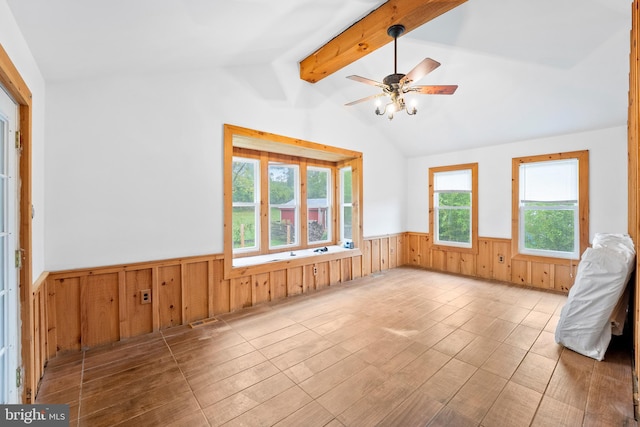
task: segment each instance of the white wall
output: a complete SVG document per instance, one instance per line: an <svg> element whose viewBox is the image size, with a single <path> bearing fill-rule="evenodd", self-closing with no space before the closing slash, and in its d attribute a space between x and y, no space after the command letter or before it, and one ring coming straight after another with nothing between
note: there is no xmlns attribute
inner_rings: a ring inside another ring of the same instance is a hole
<svg viewBox="0 0 640 427"><path fill-rule="evenodd" d="M45 210L44 184L45 180L44 169L45 101L45 82L5 0L0 0L0 42L25 82L32 94L32 200L35 210L32 226L32 272L33 280L37 279L44 270L45 262L44 226Z"/></svg>
<svg viewBox="0 0 640 427"><path fill-rule="evenodd" d="M479 170L479 233L480 237L511 238L511 176L512 158L533 155L583 150L589 150L590 175L590 240L596 232L627 233L628 182L627 175L627 140L626 127L620 126L606 129L494 146L485 148L412 159L408 161L408 180L407 193L412 195L407 205L407 230L418 232L429 232L428 168L432 167L477 162Z"/></svg>
<svg viewBox="0 0 640 427"><path fill-rule="evenodd" d="M47 89L46 267L50 270L107 265L223 252L223 124L227 123L364 152L364 236L402 232L405 228L403 213L405 180L405 159L393 146L343 112L335 112L315 93L312 85L300 81L295 74L288 78L297 83L287 99L267 100L246 87L224 70L150 75L129 75L79 81L49 83Z"/></svg>

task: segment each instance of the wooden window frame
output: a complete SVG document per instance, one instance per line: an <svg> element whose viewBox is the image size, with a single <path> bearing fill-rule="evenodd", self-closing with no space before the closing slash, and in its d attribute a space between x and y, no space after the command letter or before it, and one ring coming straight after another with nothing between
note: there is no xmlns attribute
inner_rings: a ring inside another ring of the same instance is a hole
<svg viewBox="0 0 640 427"><path fill-rule="evenodd" d="M234 267L232 259L340 244L339 222L341 214L333 209L330 240L309 244L307 225L308 212L306 186L306 172L308 165L331 169L332 188L331 201L332 206L337 206L339 190L339 169L349 166L352 170L353 210L353 236L354 248L360 248L362 240L362 153L329 146L227 124L224 124L224 242L225 278L238 277L249 273L263 271L267 266L269 270L276 269L281 262L291 266L292 260L271 262L248 267ZM287 246L271 249L269 245L269 218L268 181L268 171L269 163L275 161L300 165L300 204L299 245L294 247ZM260 217L260 243L258 251L233 252L232 191L232 166L234 157L259 159L260 168L261 208Z"/></svg>
<svg viewBox="0 0 640 427"><path fill-rule="evenodd" d="M478 163L469 163L465 164L461 164L429 168L429 228L432 239L432 247L438 250L477 254L478 252ZM435 218L434 195L434 175L438 173L456 171L460 170L471 170L472 185L471 204L471 247L469 248L456 245L436 244Z"/></svg>
<svg viewBox="0 0 640 427"><path fill-rule="evenodd" d="M565 260L570 263L577 262L589 244L589 150L582 150L570 152L546 154L513 158L512 165L512 259L548 263L558 263L558 261ZM520 165L526 163L544 162L558 160L566 160L575 158L578 162L578 199L579 253L577 258L566 258L525 254L520 253L520 211L519 207L520 199L519 193L520 189Z"/></svg>

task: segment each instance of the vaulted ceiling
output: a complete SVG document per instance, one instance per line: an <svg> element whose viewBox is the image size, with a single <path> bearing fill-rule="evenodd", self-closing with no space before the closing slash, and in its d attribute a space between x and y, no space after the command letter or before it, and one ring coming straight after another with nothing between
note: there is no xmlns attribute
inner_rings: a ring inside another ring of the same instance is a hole
<svg viewBox="0 0 640 427"><path fill-rule="evenodd" d="M285 82L277 71L285 68L298 70L299 62L385 2L378 0L236 0L221 2L206 0L114 0L101 2L80 0L7 0L47 82L98 77L115 73L174 71L220 67L234 70L234 76L268 101L286 101L290 93L283 85L311 85L315 95L351 117L359 126L368 126L387 136L408 157L624 125L627 119L628 63L631 0L470 0L398 38L398 71L405 73L427 56L443 64L417 84L456 84L460 87L454 96L419 96L417 117L398 116L392 121L375 115L373 104L365 103L346 108L343 104L376 93L378 89L346 79L351 73L379 81L393 70L393 43L386 45L313 84L300 80Z"/></svg>

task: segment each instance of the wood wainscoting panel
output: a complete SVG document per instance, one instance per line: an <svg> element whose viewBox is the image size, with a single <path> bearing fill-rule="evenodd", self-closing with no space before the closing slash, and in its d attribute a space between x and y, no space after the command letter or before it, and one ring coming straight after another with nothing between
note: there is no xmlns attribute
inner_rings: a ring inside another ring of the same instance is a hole
<svg viewBox="0 0 640 427"><path fill-rule="evenodd" d="M511 244L510 240L501 240L495 239L491 241L491 247L492 273L490 277L493 279L507 282L511 281Z"/></svg>
<svg viewBox="0 0 640 427"><path fill-rule="evenodd" d="M46 361L56 356L58 351L57 344L57 331L56 327L57 311L56 304L55 285L54 281L46 280L42 287L46 288L47 296L47 350Z"/></svg>
<svg viewBox="0 0 640 427"><path fill-rule="evenodd" d="M54 326L55 334L55 345L58 351L81 350L81 345L80 306L80 277L53 280L54 286L54 290L51 297L54 299L56 309Z"/></svg>
<svg viewBox="0 0 640 427"><path fill-rule="evenodd" d="M530 275L530 263L526 261L522 260L515 260L515 259L511 261L512 276L511 280L513 284L525 285L531 282Z"/></svg>
<svg viewBox="0 0 640 427"><path fill-rule="evenodd" d="M297 295L303 293L304 290L303 267L293 267L287 269L287 296Z"/></svg>
<svg viewBox="0 0 640 427"><path fill-rule="evenodd" d="M569 265L555 265L554 284L555 284L554 288L559 291L567 293L571 287L574 281L575 274L577 269L577 265L573 264Z"/></svg>
<svg viewBox="0 0 640 427"><path fill-rule="evenodd" d="M476 254L463 251L454 247L448 248L441 246L434 248L431 243L430 236L423 233L405 233L404 237L406 244L402 251L405 255L406 264L450 273L514 283L519 285L530 286L567 293L573 283L573 267L568 266L566 260L559 259L554 263L545 262L543 263L512 258L510 239L483 237L478 238L478 250Z"/></svg>
<svg viewBox="0 0 640 427"><path fill-rule="evenodd" d="M403 252L398 250L398 242L402 240L397 236L391 236L389 239L388 250L389 254L388 267L390 269L396 268L400 263L401 265L401 260L399 260L399 254Z"/></svg>
<svg viewBox="0 0 640 427"><path fill-rule="evenodd" d="M120 337L119 312L119 288L118 273L107 273L83 276L80 280L80 309L82 340L82 347L92 347L118 341Z"/></svg>
<svg viewBox="0 0 640 427"><path fill-rule="evenodd" d="M270 286L269 273L260 273L252 276L253 287L252 288L252 305L270 301L271 296L270 293Z"/></svg>
<svg viewBox="0 0 640 427"><path fill-rule="evenodd" d="M128 338L148 333L153 331L152 314L152 305L148 303L142 303L140 292L144 290L151 290L152 286L152 268L129 271L125 272L125 300L122 302L125 309L126 317L120 319L120 333L122 338Z"/></svg>
<svg viewBox="0 0 640 427"><path fill-rule="evenodd" d="M493 278L493 263L492 241L485 239L479 239L479 248L478 253L476 257L476 274L478 277L488 279Z"/></svg>
<svg viewBox="0 0 640 427"><path fill-rule="evenodd" d="M188 323L260 304L314 291L362 277L373 269L377 271L389 269L391 265L401 266L402 240L395 235L365 239L364 245L369 256L365 263L363 251L341 252L342 257L326 259L311 257L295 266L274 265L246 276L224 279L224 258L219 254L94 268L63 271L49 273L34 293L32 308L36 322L33 326L34 339L37 343L36 366L61 353L113 342ZM151 290L151 303L141 303L142 290ZM376 248L377 256L371 257L371 247Z"/></svg>
<svg viewBox="0 0 640 427"><path fill-rule="evenodd" d="M460 267L459 272L464 275L469 276L474 276L476 271L476 255L469 253L460 253L460 259L459 263Z"/></svg>
<svg viewBox="0 0 640 427"><path fill-rule="evenodd" d="M423 266L421 259L422 254L421 249L421 236L416 234L411 233L406 240L408 243L406 247L406 256L407 264L415 266Z"/></svg>
<svg viewBox="0 0 640 427"><path fill-rule="evenodd" d="M371 266L370 273L376 273L381 271L381 255L380 251L381 247L380 243L380 239L367 240L370 242L370 258Z"/></svg>
<svg viewBox="0 0 640 427"><path fill-rule="evenodd" d="M287 297L287 289L286 270L277 270L269 273L270 277L270 284L271 288L272 302Z"/></svg>
<svg viewBox="0 0 640 427"><path fill-rule="evenodd" d="M231 312L243 308L252 307L252 301L251 276L243 276L245 277L234 278L230 279L230 290Z"/></svg>
<svg viewBox="0 0 640 427"><path fill-rule="evenodd" d="M231 311L230 294L230 280L224 278L224 261L221 259L212 260L213 268L213 293L212 297L213 313L209 313L210 316L221 313L226 313Z"/></svg>
<svg viewBox="0 0 640 427"><path fill-rule="evenodd" d="M344 258L340 260L341 278L341 282L346 282L352 280L353 277L352 272L353 263L352 258Z"/></svg>
<svg viewBox="0 0 640 427"><path fill-rule="evenodd" d="M181 264L162 266L158 268L158 294L152 296L152 302L155 298L159 315L159 329L165 329L182 324L182 301Z"/></svg>
<svg viewBox="0 0 640 427"><path fill-rule="evenodd" d="M551 272L551 264L545 263L531 262L531 284L535 287L546 289L551 289L553 288Z"/></svg>
<svg viewBox="0 0 640 427"><path fill-rule="evenodd" d="M441 271L447 271L447 252L441 250L431 249L430 251L431 263L430 267L436 270Z"/></svg>
<svg viewBox="0 0 640 427"><path fill-rule="evenodd" d="M317 268L315 283L316 290L322 289L327 287L330 285L330 281L329 262L321 262L313 265Z"/></svg>
<svg viewBox="0 0 640 427"><path fill-rule="evenodd" d="M314 271L315 264L309 264L304 266L304 273L303 275L304 279L303 288L303 293L315 290L316 288L316 275Z"/></svg>
<svg viewBox="0 0 640 427"><path fill-rule="evenodd" d="M331 285L339 284L342 280L342 275L341 260L339 259L329 261L330 284Z"/></svg>
<svg viewBox="0 0 640 427"><path fill-rule="evenodd" d="M351 265L352 279L356 279L364 276L362 264L363 264L363 257L361 256L350 257L351 261Z"/></svg>
<svg viewBox="0 0 640 427"><path fill-rule="evenodd" d="M461 265L460 267L461 259L461 252L447 251L444 255L446 259L445 264L445 268L447 272L458 274L461 272Z"/></svg>
<svg viewBox="0 0 640 427"><path fill-rule="evenodd" d="M372 253L371 255L372 247L371 240L363 240L362 255L363 260L362 265L363 276L371 275L372 270L372 264L371 266L372 258Z"/></svg>
<svg viewBox="0 0 640 427"><path fill-rule="evenodd" d="M209 302L208 294L209 290L208 282L209 266L207 261L201 261L190 263L184 263L181 267L183 274L182 286L183 292L183 311L184 323L188 323L209 317Z"/></svg>

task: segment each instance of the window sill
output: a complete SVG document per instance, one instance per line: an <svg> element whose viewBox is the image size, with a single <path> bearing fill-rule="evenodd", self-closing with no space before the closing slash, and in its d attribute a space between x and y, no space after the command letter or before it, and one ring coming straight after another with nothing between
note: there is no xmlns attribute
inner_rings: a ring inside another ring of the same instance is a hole
<svg viewBox="0 0 640 427"><path fill-rule="evenodd" d="M312 264L316 263L362 255L360 248L349 249L337 245L327 246L327 252L314 252L314 249L307 249L247 257L233 259L231 271L225 273L225 278L233 278L246 276L252 274L258 274L278 270Z"/></svg>

